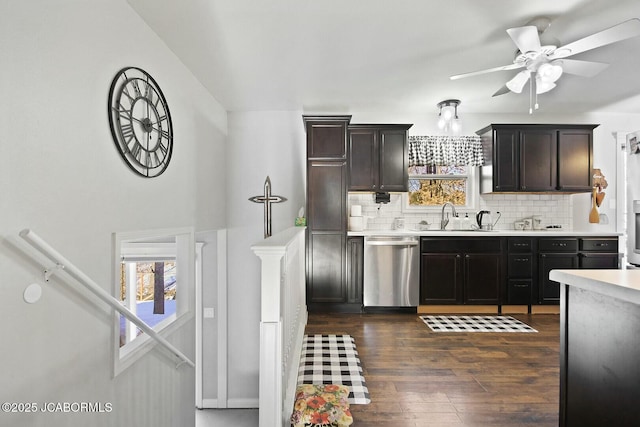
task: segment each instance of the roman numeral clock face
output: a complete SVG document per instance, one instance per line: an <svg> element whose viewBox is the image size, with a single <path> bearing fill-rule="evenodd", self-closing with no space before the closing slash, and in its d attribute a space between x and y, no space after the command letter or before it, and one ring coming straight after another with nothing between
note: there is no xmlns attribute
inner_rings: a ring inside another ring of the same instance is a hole
<svg viewBox="0 0 640 427"><path fill-rule="evenodd" d="M150 178L158 176L166 170L171 158L173 143L172 123L167 103L161 90L153 78L142 69L134 67L127 67L117 73L111 85L109 95L109 119L112 136L120 154L128 166L136 173L144 177Z"/></svg>

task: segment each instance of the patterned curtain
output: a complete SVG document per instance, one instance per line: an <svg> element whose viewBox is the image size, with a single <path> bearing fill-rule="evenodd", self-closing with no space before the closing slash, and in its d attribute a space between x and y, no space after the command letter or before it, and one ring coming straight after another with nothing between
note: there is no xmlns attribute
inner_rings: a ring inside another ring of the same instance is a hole
<svg viewBox="0 0 640 427"><path fill-rule="evenodd" d="M481 140L480 136L409 136L409 166L443 165L456 166L482 166L484 161Z"/></svg>

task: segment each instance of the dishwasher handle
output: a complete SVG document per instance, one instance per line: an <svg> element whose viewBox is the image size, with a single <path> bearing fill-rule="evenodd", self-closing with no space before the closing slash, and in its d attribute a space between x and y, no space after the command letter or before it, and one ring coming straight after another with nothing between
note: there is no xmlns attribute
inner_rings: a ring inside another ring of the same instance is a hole
<svg viewBox="0 0 640 427"><path fill-rule="evenodd" d="M415 240L370 240L365 243L370 246L418 246L419 241Z"/></svg>

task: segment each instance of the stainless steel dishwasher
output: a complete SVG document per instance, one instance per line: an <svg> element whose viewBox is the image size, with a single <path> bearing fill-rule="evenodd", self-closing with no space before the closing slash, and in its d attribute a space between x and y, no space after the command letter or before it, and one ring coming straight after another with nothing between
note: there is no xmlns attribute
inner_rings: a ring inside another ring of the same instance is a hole
<svg viewBox="0 0 640 427"><path fill-rule="evenodd" d="M371 307L410 307L419 305L419 237L409 236L365 236L364 245L363 305Z"/></svg>

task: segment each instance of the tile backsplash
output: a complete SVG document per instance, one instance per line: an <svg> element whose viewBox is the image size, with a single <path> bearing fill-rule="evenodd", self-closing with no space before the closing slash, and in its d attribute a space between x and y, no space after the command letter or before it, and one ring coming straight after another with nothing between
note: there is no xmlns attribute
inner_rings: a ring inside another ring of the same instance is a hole
<svg viewBox="0 0 640 427"><path fill-rule="evenodd" d="M501 230L512 230L515 222L534 215L541 215L543 227L550 225L559 225L566 230L572 230L572 200L570 194L486 194L479 197L479 206L477 210L460 209L456 210L462 219L467 212L470 219L475 224L475 215L478 210L487 210L491 211L494 222L497 217L497 212L502 213L494 229ZM439 224L441 216L441 209L419 212L407 212L402 209L406 199L402 197L402 193L392 193L389 204L375 204L375 193L364 193L354 192L348 194L349 213L352 205L362 205L362 215L368 217L367 230L388 230L393 228L394 219L400 217L405 219L405 229L415 228L419 222L425 220L431 224ZM451 212L447 207L446 212Z"/></svg>

